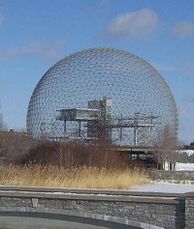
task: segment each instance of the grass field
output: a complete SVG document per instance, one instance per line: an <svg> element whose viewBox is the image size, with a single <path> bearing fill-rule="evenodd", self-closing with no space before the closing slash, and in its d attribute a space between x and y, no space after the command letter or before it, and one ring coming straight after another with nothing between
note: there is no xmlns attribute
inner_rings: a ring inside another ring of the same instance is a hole
<svg viewBox="0 0 194 229"><path fill-rule="evenodd" d="M128 169L121 169L117 170L101 168L91 167L85 167L66 169L60 168L56 166L42 166L38 165L24 166L15 166L11 165L2 169L0 173L0 185L7 185L30 186L43 186L47 187L70 188L88 188L111 189L129 189L135 185L148 183L149 181L144 171L141 171L137 169L130 170Z"/></svg>

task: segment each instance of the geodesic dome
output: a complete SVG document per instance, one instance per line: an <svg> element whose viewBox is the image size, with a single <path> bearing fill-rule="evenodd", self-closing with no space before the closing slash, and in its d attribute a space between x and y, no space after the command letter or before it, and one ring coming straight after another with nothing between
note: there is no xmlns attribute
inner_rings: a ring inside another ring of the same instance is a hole
<svg viewBox="0 0 194 229"><path fill-rule="evenodd" d="M158 116L158 130L163 128L168 124L174 132L177 132L178 121L176 105L172 94L167 84L161 75L155 69L155 68L141 58L126 51L116 49L102 48L95 48L78 52L62 59L54 65L46 72L37 85L31 97L27 114L27 131L35 138L41 138L41 135L46 132L51 137L63 137L63 123L55 118L58 116L57 110L71 108L87 108L88 101L95 100L100 100L104 97L112 98L112 120L116 119L121 116L127 119L136 113L140 114L150 114ZM124 144L131 144L133 130L124 130ZM115 142L117 142L116 132L114 135ZM71 133L73 137L73 129Z"/></svg>

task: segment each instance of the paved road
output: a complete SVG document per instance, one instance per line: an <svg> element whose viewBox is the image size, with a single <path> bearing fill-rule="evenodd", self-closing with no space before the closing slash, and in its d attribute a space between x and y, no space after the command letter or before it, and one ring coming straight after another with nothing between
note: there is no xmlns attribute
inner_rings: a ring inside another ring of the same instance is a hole
<svg viewBox="0 0 194 229"><path fill-rule="evenodd" d="M0 229L119 229L137 229L137 227L112 223L109 222L105 223L101 221L100 224L101 226L98 226L99 222L95 222L96 225L93 225L94 222L91 221L91 224L88 224L88 220L86 225L82 219L80 223L79 220L75 222L75 218L69 218L70 221L64 221L68 219L60 220L43 218L30 217L10 216L0 216ZM107 226L102 226L104 225L106 225Z"/></svg>
<svg viewBox="0 0 194 229"><path fill-rule="evenodd" d="M0 229L107 229L107 227L98 226L71 222L59 220L43 219L27 217L16 217L0 216Z"/></svg>

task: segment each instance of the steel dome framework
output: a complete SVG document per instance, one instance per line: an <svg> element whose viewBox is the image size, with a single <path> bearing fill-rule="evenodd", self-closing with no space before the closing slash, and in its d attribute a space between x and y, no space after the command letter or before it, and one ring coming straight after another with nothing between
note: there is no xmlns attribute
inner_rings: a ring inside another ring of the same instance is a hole
<svg viewBox="0 0 194 229"><path fill-rule="evenodd" d="M103 48L95 48L81 51L66 57L62 59L54 65L46 72L37 85L31 97L27 114L27 131L35 138L39 139L45 135L51 138L72 137L77 136L77 128L75 123L66 124L64 134L64 124L60 118L57 118L59 115L58 111L65 111L70 108L79 109L87 109L90 101L103 101L103 99L110 98L112 103L111 108L111 119L109 127L106 128L112 129L111 135L112 141L118 144L126 144L130 145L137 144L147 144L149 131L149 142L150 140L150 131L152 127L135 129L135 122L142 123L152 123L157 117L157 122L153 125L155 130L152 134L152 139L158 130L162 130L167 124L176 134L178 129L178 119L175 101L171 92L166 82L163 78L155 69L155 68L141 58L123 50ZM79 137L87 138L86 128L87 124L79 123ZM136 135L139 139L134 144L134 130L136 130ZM132 128L126 128L130 123ZM113 128L116 127L115 121L118 125L118 128ZM119 124L125 122L125 125Z"/></svg>

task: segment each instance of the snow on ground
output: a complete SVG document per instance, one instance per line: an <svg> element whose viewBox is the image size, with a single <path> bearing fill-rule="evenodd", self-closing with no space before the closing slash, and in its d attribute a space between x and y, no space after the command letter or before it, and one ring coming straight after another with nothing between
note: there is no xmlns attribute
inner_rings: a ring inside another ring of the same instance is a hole
<svg viewBox="0 0 194 229"><path fill-rule="evenodd" d="M178 163L177 161L175 168L176 171L194 171L194 163Z"/></svg>
<svg viewBox="0 0 194 229"><path fill-rule="evenodd" d="M158 183L154 184L150 184L137 186L133 187L130 191L134 191L149 192L154 192L171 193L179 193L194 192L194 185L178 184L167 184Z"/></svg>

